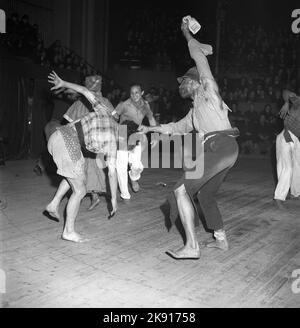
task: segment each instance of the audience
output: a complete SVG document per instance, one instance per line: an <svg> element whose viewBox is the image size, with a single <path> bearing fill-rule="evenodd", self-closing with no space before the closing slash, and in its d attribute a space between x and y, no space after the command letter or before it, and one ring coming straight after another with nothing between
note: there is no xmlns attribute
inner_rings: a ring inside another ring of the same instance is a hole
<svg viewBox="0 0 300 328"><path fill-rule="evenodd" d="M238 26L228 23L222 31L220 55L220 65L218 81L222 98L232 111L229 115L233 125L240 129L241 137L238 139L242 153L247 154L255 153L264 155L269 151L282 127L282 122L277 115L282 104L282 90L286 88L297 91L297 45L299 41L299 36L283 30L275 31L268 31L259 26ZM192 65L187 52L180 50L184 47L178 47L178 43L181 38L180 30L172 28L181 20L182 13L173 9L173 14L169 15L149 3L136 12L128 10L124 40L117 61L128 65L162 71L169 71ZM38 25L30 23L30 18L26 14L20 18L18 14L14 13L7 20L7 33L0 41L13 55L29 58L34 62L45 67L58 68L79 71L82 77L94 74L101 74L83 59L62 45L60 40L56 40L53 44L46 48L40 35ZM145 99L149 102L158 123L175 122L185 116L191 107L191 103L181 98L177 90L168 90L164 85L150 87L145 93ZM130 96L114 80L103 77L103 93L111 102L115 106Z"/></svg>

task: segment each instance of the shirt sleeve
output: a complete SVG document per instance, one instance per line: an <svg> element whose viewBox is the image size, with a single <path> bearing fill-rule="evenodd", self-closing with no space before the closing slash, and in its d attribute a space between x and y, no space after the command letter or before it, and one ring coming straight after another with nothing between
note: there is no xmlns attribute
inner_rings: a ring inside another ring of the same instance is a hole
<svg viewBox="0 0 300 328"><path fill-rule="evenodd" d="M103 98L105 103L105 106L109 109L107 110L111 113L110 114L114 111L114 108L110 101L106 98Z"/></svg>
<svg viewBox="0 0 300 328"><path fill-rule="evenodd" d="M155 126L156 124L156 119L155 121L153 113L148 102L145 102L146 106L146 112L145 116L147 117L151 126Z"/></svg>
<svg viewBox="0 0 300 328"><path fill-rule="evenodd" d="M189 113L181 120L175 123L163 124L161 126L163 135L164 134L179 134L181 135L190 132L194 129L193 122L193 109L191 109Z"/></svg>
<svg viewBox="0 0 300 328"><path fill-rule="evenodd" d="M100 112L104 110L105 111L109 114L113 114L111 113L115 110L114 109L112 105L109 101L109 100L103 97L96 97L95 94L93 100L91 97L90 101L92 105L95 112Z"/></svg>
<svg viewBox="0 0 300 328"><path fill-rule="evenodd" d="M115 109L115 110L118 115L122 115L124 111L124 104L123 106L124 102L120 102Z"/></svg>
<svg viewBox="0 0 300 328"><path fill-rule="evenodd" d="M89 113L89 112L84 105L80 100L78 100L72 104L67 111L63 116L68 122L73 122L79 119L85 115Z"/></svg>

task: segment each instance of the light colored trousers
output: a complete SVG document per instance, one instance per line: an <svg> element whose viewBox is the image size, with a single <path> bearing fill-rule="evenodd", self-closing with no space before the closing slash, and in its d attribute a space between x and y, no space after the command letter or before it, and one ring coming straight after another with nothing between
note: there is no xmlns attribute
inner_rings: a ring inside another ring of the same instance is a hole
<svg viewBox="0 0 300 328"><path fill-rule="evenodd" d="M121 150L117 150L117 155L116 166L119 186L122 199L130 199L131 197L128 188L128 163L130 167L129 174L131 181L138 181L144 168L141 160L142 154L142 146L140 142L139 144L129 151Z"/></svg>
<svg viewBox="0 0 300 328"><path fill-rule="evenodd" d="M274 199L285 201L288 194L289 190L294 197L300 196L300 144L299 140L293 133L289 132L293 141L288 143L285 141L284 134L284 130L277 136L276 143L277 171L278 181L277 186L275 192Z"/></svg>

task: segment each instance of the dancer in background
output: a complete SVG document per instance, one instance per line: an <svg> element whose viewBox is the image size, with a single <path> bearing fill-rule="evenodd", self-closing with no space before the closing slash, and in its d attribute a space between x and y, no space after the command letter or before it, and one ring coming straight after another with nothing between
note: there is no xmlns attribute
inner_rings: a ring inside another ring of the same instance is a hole
<svg viewBox="0 0 300 328"><path fill-rule="evenodd" d="M280 112L280 116L284 121L284 130L277 136L276 141L277 172L278 180L274 195L274 201L278 208L282 210L286 210L285 204L286 198L290 189L291 197L296 198L300 197L300 143L299 139L300 135L300 97L291 91L285 90L283 93L283 98L285 102Z"/></svg>
<svg viewBox="0 0 300 328"><path fill-rule="evenodd" d="M119 146L117 153L117 167L118 181L122 200L129 200L131 196L128 189L128 163L130 167L129 175L133 191L138 192L140 188L138 181L141 177L141 174L143 170L143 165L141 160L142 152L144 149L148 139L144 136L143 141L138 141L136 145L124 145L123 149ZM114 116L118 119L121 126L124 125L127 127L127 141L129 141L129 137L133 134L137 132L138 127L142 124L144 118L147 117L150 126L156 126L156 122L154 118L148 102L143 99L144 92L140 84L135 84L131 86L130 93L130 98L123 102L119 103L114 112Z"/></svg>

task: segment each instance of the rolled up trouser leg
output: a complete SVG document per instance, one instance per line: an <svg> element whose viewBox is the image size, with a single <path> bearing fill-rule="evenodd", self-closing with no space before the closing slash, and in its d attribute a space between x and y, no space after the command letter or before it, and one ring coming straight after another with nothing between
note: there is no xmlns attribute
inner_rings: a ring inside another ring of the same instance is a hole
<svg viewBox="0 0 300 328"><path fill-rule="evenodd" d="M285 201L289 190L291 185L292 173L292 163L293 159L292 156L294 145L294 143L285 141L284 134L283 132L277 136L276 143L277 170L278 182L275 190L274 199Z"/></svg>
<svg viewBox="0 0 300 328"><path fill-rule="evenodd" d="M292 172L291 189L291 194L295 197L299 197L300 195L300 142L298 138L296 136L292 135L292 138L294 142L293 157L293 168Z"/></svg>
<svg viewBox="0 0 300 328"><path fill-rule="evenodd" d="M129 153L128 159L130 166L129 176L132 181L137 181L140 179L141 175L142 172L144 168L141 159L142 151L142 147L141 143L140 143L133 148Z"/></svg>

